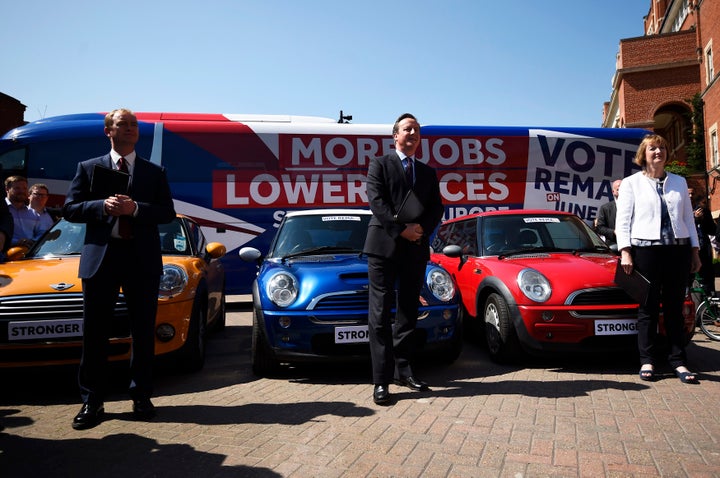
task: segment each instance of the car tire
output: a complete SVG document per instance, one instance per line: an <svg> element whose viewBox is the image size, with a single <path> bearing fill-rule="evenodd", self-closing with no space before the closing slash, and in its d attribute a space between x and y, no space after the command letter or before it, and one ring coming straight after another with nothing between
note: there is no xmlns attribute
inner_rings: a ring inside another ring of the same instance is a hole
<svg viewBox="0 0 720 478"><path fill-rule="evenodd" d="M521 350L517 336L511 321L506 301L498 293L492 293L488 297L485 303L483 317L485 325L485 334L486 342L491 360L498 363L504 363L516 361L520 356Z"/></svg>
<svg viewBox="0 0 720 478"><path fill-rule="evenodd" d="M180 363L183 370L187 372L196 372L202 369L204 366L206 350L207 326L207 308L204 301L200 296L196 296L191 315L187 338L185 343L181 350L181 356Z"/></svg>
<svg viewBox="0 0 720 478"><path fill-rule="evenodd" d="M262 377L273 376L279 372L279 364L274 355L268 343L264 329L259 322L259 313L255 307L253 307L253 323L252 330L251 353L252 373L257 376Z"/></svg>

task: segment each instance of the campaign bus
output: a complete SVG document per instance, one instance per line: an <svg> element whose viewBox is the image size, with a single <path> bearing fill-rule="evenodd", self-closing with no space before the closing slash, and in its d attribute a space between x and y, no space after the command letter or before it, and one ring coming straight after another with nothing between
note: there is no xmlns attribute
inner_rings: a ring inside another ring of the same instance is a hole
<svg viewBox="0 0 720 478"><path fill-rule="evenodd" d="M209 240L223 242L229 251L225 258L228 294L248 294L256 271L253 265L240 261L236 250L247 245L266 252L281 218L290 210L327 207L367 207L366 176L369 161L393 149L392 124L362 124L340 123L330 118L272 115L138 113L140 139L136 147L138 154L166 168L177 212L196 218ZM437 169L447 219L479 211L528 207L573 212L591 224L600 206L612 199L611 182L637 170L631 161L646 130L607 128L465 126L423 125L417 159ZM79 161L108 153L110 143L104 133L104 112L51 117L13 129L0 139L0 170L3 178L16 174L28 177L29 183L42 182L49 186L51 197L49 205L61 205Z"/></svg>

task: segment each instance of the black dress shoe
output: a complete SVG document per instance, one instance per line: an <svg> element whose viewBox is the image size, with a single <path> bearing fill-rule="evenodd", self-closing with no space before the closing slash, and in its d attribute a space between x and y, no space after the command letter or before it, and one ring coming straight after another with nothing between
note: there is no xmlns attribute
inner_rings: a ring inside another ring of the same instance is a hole
<svg viewBox="0 0 720 478"><path fill-rule="evenodd" d="M146 421L151 419L156 416L156 410L150 399L141 399L133 401L133 414L136 419Z"/></svg>
<svg viewBox="0 0 720 478"><path fill-rule="evenodd" d="M412 376L404 377L394 380L395 384L400 386L404 386L416 391L426 391L430 390L428 384L420 380L419 380Z"/></svg>
<svg viewBox="0 0 720 478"><path fill-rule="evenodd" d="M388 402L390 398L389 388L388 385L382 384L377 384L374 386L373 399L376 404L383 404Z"/></svg>
<svg viewBox="0 0 720 478"><path fill-rule="evenodd" d="M76 430L80 430L92 428L99 424L101 422L104 412L104 407L101 405L92 405L85 403L78 414L74 418L72 424L72 428Z"/></svg>

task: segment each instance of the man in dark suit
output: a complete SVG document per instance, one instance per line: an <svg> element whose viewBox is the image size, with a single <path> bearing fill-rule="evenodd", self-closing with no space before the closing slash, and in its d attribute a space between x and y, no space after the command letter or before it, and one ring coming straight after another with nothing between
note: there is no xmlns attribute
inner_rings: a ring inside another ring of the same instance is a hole
<svg viewBox="0 0 720 478"><path fill-rule="evenodd" d="M364 250L368 257L369 279L369 308L368 325L374 384L373 397L375 403L385 404L390 400L389 381L416 390L428 390L428 386L414 375L411 366L414 350L414 331L417 320L420 293L430 252L429 237L437 226L444 212L436 173L432 168L416 160L414 156L420 144L420 125L413 115L407 113L400 116L393 126L394 152L370 161L366 183L369 205L373 215L369 224ZM404 199L412 189L424 208L419 216L404 223L396 221L396 216ZM397 301L394 327L391 323L391 308L396 305Z"/></svg>
<svg viewBox="0 0 720 478"><path fill-rule="evenodd" d="M158 224L170 222L176 216L165 169L137 156L134 148L139 138L138 120L130 110L118 109L106 114L104 132L111 142L110 154L80 162L63 206L63 215L68 221L86 223L85 239L79 266L79 276L82 280L84 301L83 350L78 378L83 406L71 425L76 429L91 428L100 422L103 415L109 332L108 327L121 287L126 301L132 337L132 351L129 392L133 402L133 413L137 419L146 420L155 416L155 409L150 399L152 392L152 372L154 357L154 333L159 282L162 272L162 260ZM128 172L130 176L127 194L98 190L97 184L91 187L96 166Z"/></svg>
<svg viewBox="0 0 720 478"><path fill-rule="evenodd" d="M619 188L622 181L619 179L612 182L612 193L614 197L614 200L604 204L599 208L596 226L596 231L605 238L605 242L609 245L616 245L617 243L615 232L615 222L617 207L616 201L619 193Z"/></svg>

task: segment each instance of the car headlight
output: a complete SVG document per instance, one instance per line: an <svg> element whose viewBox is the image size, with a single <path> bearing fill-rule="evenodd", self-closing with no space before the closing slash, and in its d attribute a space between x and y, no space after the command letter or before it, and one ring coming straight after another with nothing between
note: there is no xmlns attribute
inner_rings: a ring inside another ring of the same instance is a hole
<svg viewBox="0 0 720 478"><path fill-rule="evenodd" d="M443 269L435 267L434 266L426 276L426 282L428 287L434 296L440 301L447 302L453 298L455 294L455 289L453 281L450 275Z"/></svg>
<svg viewBox="0 0 720 478"><path fill-rule="evenodd" d="M552 292L551 285L545 276L536 270L532 269L524 269L518 274L517 283L520 289L526 297L536 302L544 302L549 299Z"/></svg>
<svg viewBox="0 0 720 478"><path fill-rule="evenodd" d="M286 307L292 304L297 297L298 292L297 279L291 274L284 272L273 275L267 282L266 292L271 301L280 307Z"/></svg>
<svg viewBox="0 0 720 478"><path fill-rule="evenodd" d="M167 264L163 266L163 273L160 280L160 284L158 294L159 298L168 298L177 295L182 292L188 282L188 276L185 270L181 267L174 264Z"/></svg>

